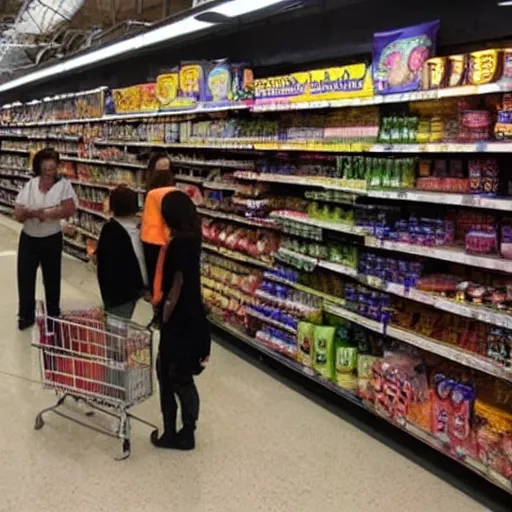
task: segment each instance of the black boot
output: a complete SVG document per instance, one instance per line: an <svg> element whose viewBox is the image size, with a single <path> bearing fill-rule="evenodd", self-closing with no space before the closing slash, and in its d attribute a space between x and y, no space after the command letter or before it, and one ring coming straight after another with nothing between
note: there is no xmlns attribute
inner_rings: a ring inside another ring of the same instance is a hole
<svg viewBox="0 0 512 512"><path fill-rule="evenodd" d="M158 437L159 433L157 429L151 433L150 440L153 445L158 448L162 448L171 449L177 436L176 427L176 412L172 413L163 413L164 431L161 437Z"/></svg>
<svg viewBox="0 0 512 512"><path fill-rule="evenodd" d="M172 444L172 448L176 450L186 451L190 451L195 449L195 431L196 429L195 424L185 424L182 429L174 438Z"/></svg>
<svg viewBox="0 0 512 512"><path fill-rule="evenodd" d="M18 321L18 328L21 332L30 328L35 324L35 320L32 318L22 318L20 317Z"/></svg>

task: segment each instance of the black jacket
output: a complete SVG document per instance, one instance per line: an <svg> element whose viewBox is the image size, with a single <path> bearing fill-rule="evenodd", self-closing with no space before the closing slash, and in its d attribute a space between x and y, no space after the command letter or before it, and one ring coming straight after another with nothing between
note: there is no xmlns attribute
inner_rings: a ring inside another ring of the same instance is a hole
<svg viewBox="0 0 512 512"><path fill-rule="evenodd" d="M144 290L144 284L141 270L130 236L124 227L113 218L103 226L99 239L96 252L97 264L97 273L100 290L104 304L111 307L115 307L140 298Z"/></svg>

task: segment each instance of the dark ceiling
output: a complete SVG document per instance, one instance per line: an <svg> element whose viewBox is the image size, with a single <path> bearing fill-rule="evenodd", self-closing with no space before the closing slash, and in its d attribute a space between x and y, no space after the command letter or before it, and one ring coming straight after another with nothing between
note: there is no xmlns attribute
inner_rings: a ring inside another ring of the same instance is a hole
<svg viewBox="0 0 512 512"><path fill-rule="evenodd" d="M185 60L211 59L225 57L235 61L249 61L259 75L295 70L305 66L339 63L371 58L373 33L436 19L441 19L439 51L443 53L495 45L502 47L512 38L512 8L498 7L496 0L433 0L422 2L407 0L303 0L301 8L248 24L224 27L217 32L196 41L182 41L177 45L167 45L140 56L96 68L84 73L0 96L0 104L15 100L23 100L103 85L118 87L154 79L160 73Z"/></svg>

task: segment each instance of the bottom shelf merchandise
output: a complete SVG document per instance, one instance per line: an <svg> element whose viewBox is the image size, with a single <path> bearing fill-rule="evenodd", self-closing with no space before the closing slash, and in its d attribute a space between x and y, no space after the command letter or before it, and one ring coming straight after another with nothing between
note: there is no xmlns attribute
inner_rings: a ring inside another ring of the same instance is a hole
<svg viewBox="0 0 512 512"><path fill-rule="evenodd" d="M322 326L300 321L296 339L284 332L264 326L259 329L254 323L245 332L218 315L209 316L211 323L289 368L311 379L344 398L383 418L439 451L463 464L494 484L508 491L512 492L512 387L509 383L483 375L456 364L381 336L329 314L325 314Z"/></svg>

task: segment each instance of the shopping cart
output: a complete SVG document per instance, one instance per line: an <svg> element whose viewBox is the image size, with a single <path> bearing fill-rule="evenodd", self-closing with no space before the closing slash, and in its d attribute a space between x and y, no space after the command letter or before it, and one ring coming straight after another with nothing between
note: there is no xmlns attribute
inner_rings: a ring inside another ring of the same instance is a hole
<svg viewBox="0 0 512 512"><path fill-rule="evenodd" d="M56 404L42 411L36 416L35 429L39 431L44 425L43 415L52 412L79 424L122 441L122 455L118 460L128 459L131 449L131 419L156 429L152 424L129 413L129 409L151 397L153 393L153 352L151 331L132 322L105 314L102 310L96 309L64 312L58 319L48 316L42 302L37 304L37 320L32 344L40 350L41 374L44 387L55 390L58 397ZM91 416L98 411L116 419L117 429L110 430L88 423L62 412L60 408L68 398L85 403L87 410L86 416Z"/></svg>

